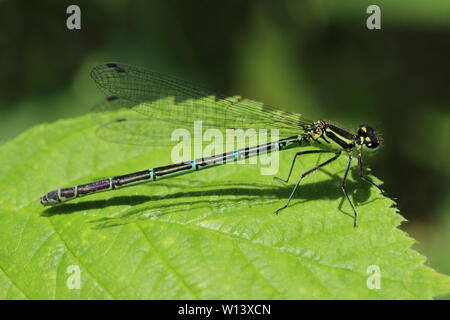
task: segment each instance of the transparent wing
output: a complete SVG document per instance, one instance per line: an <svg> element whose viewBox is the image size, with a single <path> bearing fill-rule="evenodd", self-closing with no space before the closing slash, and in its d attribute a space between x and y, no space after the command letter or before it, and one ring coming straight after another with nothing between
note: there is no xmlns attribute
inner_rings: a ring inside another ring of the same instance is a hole
<svg viewBox="0 0 450 320"><path fill-rule="evenodd" d="M114 96L110 96L96 104L92 110L93 119L100 124L97 130L97 135L104 140L117 143L140 145L165 146L177 144L180 138L187 134L192 139L191 144L205 143L194 137L198 137L198 131L202 136L207 135L220 136L226 145L235 145L235 141L227 141L225 135L230 133L228 130L235 130L231 133L239 134L239 129L242 130L241 134L252 134L251 129L259 138L261 133L260 129L266 129L265 125L245 127L251 124L247 121L242 121L242 118L234 117L228 120L220 119L224 122L214 121L204 121L205 115L192 112L186 117L168 117L164 112L159 117L145 117L134 111L139 107L136 102ZM277 140L281 138L299 134L299 128L285 128L273 127L267 129L267 141L258 141L258 143L263 143ZM277 136L269 129L278 129ZM193 117L194 113L199 117ZM198 111L197 108L192 111Z"/></svg>
<svg viewBox="0 0 450 320"><path fill-rule="evenodd" d="M211 90L177 79L139 68L123 64L110 63L94 67L91 74L97 84L109 97L95 105L93 109L94 118L102 124L98 130L98 134L101 138L115 142L150 145L165 145L177 143L171 139L173 131L177 129L185 129L192 133L194 129L201 122L202 130L215 129L219 130L232 129L254 130L265 129L278 129L281 136L288 136L301 133L303 127L311 123L295 113L285 111L256 102L238 97L227 97L213 94Z"/></svg>

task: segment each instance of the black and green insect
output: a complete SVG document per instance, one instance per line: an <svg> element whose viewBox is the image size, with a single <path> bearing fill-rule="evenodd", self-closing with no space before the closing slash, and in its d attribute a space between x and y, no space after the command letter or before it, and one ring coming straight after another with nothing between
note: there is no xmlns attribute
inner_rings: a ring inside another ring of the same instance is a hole
<svg viewBox="0 0 450 320"><path fill-rule="evenodd" d="M382 191L381 188L364 175L361 157L363 151L376 151L381 146L373 128L367 125L361 125L355 134L322 120L308 121L299 114L285 111L242 98L217 95L208 89L171 77L125 64L107 63L95 67L91 74L95 82L109 96L94 107L93 113L98 115L113 114L121 110L130 110L144 116L138 119L124 118L113 119L97 129L98 136L109 141L157 146L174 144L170 133L177 128L192 128L194 121L202 120L203 128L228 129L277 129L285 138L267 143L201 158L114 177L72 187L59 189L48 192L39 199L42 205L55 205L79 197L103 191L114 190L122 187L155 181L201 170L267 153L300 147L314 147L314 150L304 150L296 153L286 179L277 178L285 183L289 181L296 160L299 156L322 153L330 154L330 158L301 174L284 206L275 211L276 214L288 206L302 179L313 172L331 163L344 154L348 159L341 186L343 192L354 213L354 227L357 223L357 212L346 191L346 182L352 159L357 156L359 176Z"/></svg>

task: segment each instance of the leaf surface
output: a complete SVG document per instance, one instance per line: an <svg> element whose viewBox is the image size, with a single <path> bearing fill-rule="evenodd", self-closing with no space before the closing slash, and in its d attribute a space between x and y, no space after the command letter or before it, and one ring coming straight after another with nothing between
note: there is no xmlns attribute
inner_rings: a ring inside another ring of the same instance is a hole
<svg viewBox="0 0 450 320"><path fill-rule="evenodd" d="M156 149L107 143L95 137L95 123L87 116L35 127L0 147L0 279L0 299L427 299L450 292L450 278L424 265L426 258L410 248L415 241L398 228L404 219L391 207L394 203L358 177L357 169L353 166L347 183L349 194L359 213L359 227L353 228L351 209L343 197L340 184L346 162L345 157L304 179L289 207L277 216L272 213L284 204L299 174L326 160L326 156L304 156L296 165L290 184L284 185L261 173L260 169L268 165L246 164L226 165L158 182L88 196L51 208L43 208L38 198L49 190L85 183L101 178L124 174L170 163L171 149ZM279 175L285 178L296 150L279 152L280 162ZM377 276L368 272L374 266L380 270L380 289L369 288ZM77 269L81 285L77 288Z"/></svg>

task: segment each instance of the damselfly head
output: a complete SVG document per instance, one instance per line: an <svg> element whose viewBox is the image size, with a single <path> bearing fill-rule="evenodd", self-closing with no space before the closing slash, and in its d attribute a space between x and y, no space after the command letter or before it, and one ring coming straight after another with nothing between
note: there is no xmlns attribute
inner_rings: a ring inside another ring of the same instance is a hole
<svg viewBox="0 0 450 320"><path fill-rule="evenodd" d="M363 145L364 149L370 151L377 151L380 145L379 141L376 135L374 129L369 126L365 125L361 125L359 129L358 130L357 140L358 144Z"/></svg>

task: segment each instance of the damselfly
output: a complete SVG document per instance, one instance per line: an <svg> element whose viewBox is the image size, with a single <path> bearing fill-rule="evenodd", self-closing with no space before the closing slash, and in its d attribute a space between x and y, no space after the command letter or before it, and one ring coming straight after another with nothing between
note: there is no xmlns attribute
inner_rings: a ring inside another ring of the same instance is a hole
<svg viewBox="0 0 450 320"><path fill-rule="evenodd" d="M39 201L44 205L55 205L79 197L103 191L159 180L257 156L262 154L299 147L315 147L314 150L299 151L295 155L286 179L276 178L288 184L296 160L300 155L326 153L332 155L329 159L302 173L284 206L276 210L276 214L288 206L302 179L313 172L331 163L344 153L348 159L341 185L342 190L354 213L354 227L357 222L357 213L346 191L346 181L353 157L357 157L359 176L381 190L382 189L363 174L361 155L363 150L376 151L379 147L379 142L373 129L366 125L361 125L356 134L321 120L311 121L304 119L300 114L289 112L241 98L215 95L210 90L165 75L124 64L108 63L94 67L91 74L98 86L109 96L94 107L93 113L106 119L111 115L110 121L98 128L97 135L107 140L117 142L160 146L174 144L169 133L177 128L192 127L195 120L201 120L204 127L220 129L238 128L242 129L253 128L277 129L285 138L267 143L232 151L114 177L72 187L53 190L42 196ZM135 119L117 117L121 110L129 110L141 114L145 118Z"/></svg>

